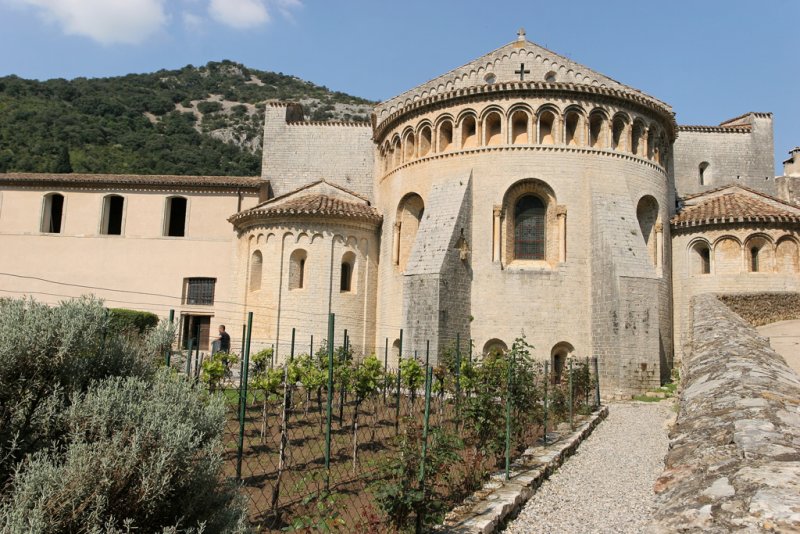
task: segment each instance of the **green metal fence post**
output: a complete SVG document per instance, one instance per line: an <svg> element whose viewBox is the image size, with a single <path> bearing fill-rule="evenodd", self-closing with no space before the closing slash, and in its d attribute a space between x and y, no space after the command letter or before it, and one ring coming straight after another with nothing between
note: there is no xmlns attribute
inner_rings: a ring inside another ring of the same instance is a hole
<svg viewBox="0 0 800 534"><path fill-rule="evenodd" d="M570 429L574 431L574 422L573 415L574 409L573 402L574 404L573 385L573 361L571 358L569 361L569 378L568 382L569 390L569 417Z"/></svg>
<svg viewBox="0 0 800 534"><path fill-rule="evenodd" d="M511 401L514 359L514 354L509 362L507 377L507 389L505 402L506 404L506 431L505 454L505 480L509 480L510 476L510 462L511 440Z"/></svg>
<svg viewBox="0 0 800 534"><path fill-rule="evenodd" d="M188 341L188 347L186 359L186 375L188 379L190 376L191 366L191 362L193 347L193 343L194 339L190 337Z"/></svg>
<svg viewBox="0 0 800 534"><path fill-rule="evenodd" d="M200 341L198 336L197 345L195 349L194 376L197 376L198 369L200 356Z"/></svg>
<svg viewBox="0 0 800 534"><path fill-rule="evenodd" d="M296 328L292 328L292 332L290 349L290 353L289 362L291 363L293 360L295 348L295 344Z"/></svg>
<svg viewBox="0 0 800 534"><path fill-rule="evenodd" d="M457 333L456 348L456 359L455 382L455 399L456 417L458 422L460 419L460 401L461 385L460 381L461 375L461 362L460 339L460 335L461 334Z"/></svg>
<svg viewBox="0 0 800 534"><path fill-rule="evenodd" d="M396 391L396 402L395 425L395 429L396 435L399 431L400 405L401 374L402 349L403 345L403 328L400 331L399 343L398 362L397 376Z"/></svg>
<svg viewBox="0 0 800 534"><path fill-rule="evenodd" d="M310 337L310 348L309 357L310 355L313 359L314 353L314 338L313 333Z"/></svg>
<svg viewBox="0 0 800 534"><path fill-rule="evenodd" d="M339 405L339 426L343 426L343 419L344 405L346 401L346 396L345 391L346 389L344 381L344 374L342 371L342 379L340 384ZM343 336L343 349L340 358L340 366L344 366L346 363L348 354L347 353L349 345L348 330L345 328Z"/></svg>
<svg viewBox="0 0 800 534"><path fill-rule="evenodd" d="M292 327L292 333L290 349L289 361L285 371L285 379L288 383L289 371L288 373L289 367L293 361L295 349L295 343L296 329ZM287 410L291 407L292 401L292 393L293 389L287 385L285 385L286 408Z"/></svg>
<svg viewBox="0 0 800 534"><path fill-rule="evenodd" d="M546 446L547 442L547 433L548 411L548 389L549 375L548 377L549 369L549 362L545 362L544 371L544 425L543 442Z"/></svg>
<svg viewBox="0 0 800 534"><path fill-rule="evenodd" d="M328 375L327 388L326 417L325 444L325 486L326 492L330 487L330 468L331 446L332 401L333 391L333 373L334 351L334 330L335 314L331 313L329 316L328 329Z"/></svg>
<svg viewBox="0 0 800 534"><path fill-rule="evenodd" d="M427 455L428 430L429 426L430 402L431 392L432 374L433 368L426 366L425 397L425 403L422 442L422 450L420 466L419 483L420 491L423 498L423 502L426 501L425 496L425 471ZM424 523L424 515L418 511L417 515L416 528L417 534L421 534ZM427 341L427 346L426 361L430 345L429 341Z"/></svg>
<svg viewBox="0 0 800 534"><path fill-rule="evenodd" d="M172 349L171 345L167 347L165 358L166 366L169 368L171 365L171 355ZM175 310L171 309L169 313L169 321L171 325L174 323Z"/></svg>
<svg viewBox="0 0 800 534"><path fill-rule="evenodd" d="M595 404L598 409L601 405L600 394L599 371L598 358L594 356L593 360L593 364L595 377Z"/></svg>
<svg viewBox="0 0 800 534"><path fill-rule="evenodd" d="M590 360L587 355L585 365L586 375L588 382L585 386L584 390L585 398L585 404L588 408L589 404L589 395L590 395L589 391L591 384Z"/></svg>
<svg viewBox="0 0 800 534"><path fill-rule="evenodd" d="M243 348L243 355L241 367L240 384L239 423L239 437L237 455L237 462L236 471L238 480L241 480L241 470L243 454L245 415L247 400L248 372L249 370L249 355L252 332L253 312L248 312L248 319L246 333L246 339Z"/></svg>
<svg viewBox="0 0 800 534"><path fill-rule="evenodd" d="M389 386L388 369L388 336L385 340L384 368L384 386L383 390L384 404L385 406L387 399L387 391Z"/></svg>

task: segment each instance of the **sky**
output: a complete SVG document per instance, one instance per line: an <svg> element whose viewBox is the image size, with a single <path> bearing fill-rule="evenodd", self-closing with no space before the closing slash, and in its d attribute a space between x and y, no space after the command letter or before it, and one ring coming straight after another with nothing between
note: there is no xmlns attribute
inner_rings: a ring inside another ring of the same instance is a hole
<svg viewBox="0 0 800 534"><path fill-rule="evenodd" d="M676 113L679 124L716 124L749 111L774 112L776 173L780 174L789 149L800 144L800 38L800 0L675 0L664 2L641 0L502 1L498 0L405 0L399 3L382 0L0 0L0 76L12 74L37 79L110 76L203 64L228 58L254 68L291 74L332 89L375 100L385 100L514 40L519 27L525 27L528 39L670 104Z"/></svg>

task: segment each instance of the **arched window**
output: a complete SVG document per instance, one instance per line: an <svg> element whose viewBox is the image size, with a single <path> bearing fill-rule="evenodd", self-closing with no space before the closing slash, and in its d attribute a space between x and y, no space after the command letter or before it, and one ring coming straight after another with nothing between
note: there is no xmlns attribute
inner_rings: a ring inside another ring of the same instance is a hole
<svg viewBox="0 0 800 534"><path fill-rule="evenodd" d="M544 111L539 114L538 128L539 134L538 140L539 144L544 144L551 145L555 143L554 127L555 119L555 115L549 111Z"/></svg>
<svg viewBox="0 0 800 534"><path fill-rule="evenodd" d="M395 167L399 167L402 163L403 152L401 142L399 137L396 137L393 144L394 164Z"/></svg>
<svg viewBox="0 0 800 534"><path fill-rule="evenodd" d="M251 255L250 274L250 280L249 287L250 291L256 291L261 289L262 283L263 261L263 257L261 251L256 251Z"/></svg>
<svg viewBox="0 0 800 534"><path fill-rule="evenodd" d="M551 358L552 382L556 384L560 383L566 367L567 360L574 350L573 346L567 342L560 342L551 349Z"/></svg>
<svg viewBox="0 0 800 534"><path fill-rule="evenodd" d="M710 164L704 161L698 165L699 181L700 185L709 185L711 182L711 177Z"/></svg>
<svg viewBox="0 0 800 534"><path fill-rule="evenodd" d="M187 199L182 197L169 197L166 200L164 231L163 235L173 237L181 237L185 236L185 232L187 209Z"/></svg>
<svg viewBox="0 0 800 534"><path fill-rule="evenodd" d="M453 149L453 123L449 120L445 120L439 125L438 148L438 152L445 152Z"/></svg>
<svg viewBox="0 0 800 534"><path fill-rule="evenodd" d="M466 115L461 122L461 148L471 148L477 146L477 126L475 117L471 115Z"/></svg>
<svg viewBox="0 0 800 534"><path fill-rule="evenodd" d="M395 247L393 253L395 263L403 272L409 258L424 211L424 204L422 199L417 193L411 193L403 198L399 204L396 218L395 235Z"/></svg>
<svg viewBox="0 0 800 534"><path fill-rule="evenodd" d="M430 126L425 126L420 130L419 149L419 156L423 157L429 154L431 150L432 146L432 141L431 130Z"/></svg>
<svg viewBox="0 0 800 534"><path fill-rule="evenodd" d="M640 120L636 120L633 124L631 138L631 152L635 155L642 156L642 150L641 150L644 133L644 124Z"/></svg>
<svg viewBox="0 0 800 534"><path fill-rule="evenodd" d="M759 248L755 246L750 248L750 272L759 272Z"/></svg>
<svg viewBox="0 0 800 534"><path fill-rule="evenodd" d="M694 243L691 248L690 263L690 270L691 274L696 275L710 274L711 270L710 266L711 258L710 247L708 243L702 240Z"/></svg>
<svg viewBox="0 0 800 534"><path fill-rule="evenodd" d="M528 129L529 117L527 113L521 110L513 113L511 118L512 130L512 144L528 144Z"/></svg>
<svg viewBox="0 0 800 534"><path fill-rule="evenodd" d="M648 254L653 265L657 265L656 232L656 227L659 216L659 208L658 203L654 197L648 195L641 198L637 206L637 218Z"/></svg>
<svg viewBox="0 0 800 534"><path fill-rule="evenodd" d="M589 123L589 147L600 149L605 147L604 128L604 117L599 113L594 113L590 116Z"/></svg>
<svg viewBox="0 0 800 534"><path fill-rule="evenodd" d="M577 146L579 143L579 134L580 114L574 111L566 113L565 120L565 143L569 146Z"/></svg>
<svg viewBox="0 0 800 534"><path fill-rule="evenodd" d="M291 253L290 257L289 274L289 290L304 289L307 275L306 269L307 255L305 250L301 249L297 249Z"/></svg>
<svg viewBox="0 0 800 534"><path fill-rule="evenodd" d="M520 259L541 260L545 259L545 229L546 205L539 197L532 195L525 195L518 199L514 207L514 259Z"/></svg>
<svg viewBox="0 0 800 534"><path fill-rule="evenodd" d="M109 195L104 198L103 207L101 229L101 234L108 235L122 235L123 218L124 208L124 197L117 195Z"/></svg>
<svg viewBox="0 0 800 534"><path fill-rule="evenodd" d="M64 200L64 196L58 193L52 193L44 196L44 201L41 224L41 231L47 233L61 233L63 216Z"/></svg>
<svg viewBox="0 0 800 534"><path fill-rule="evenodd" d="M485 117L483 122L484 136L484 144L487 146L502 145L502 123L500 114L496 112L491 112Z"/></svg>
<svg viewBox="0 0 800 534"><path fill-rule="evenodd" d="M747 252L748 271L753 273L764 272L772 272L772 244L764 237L756 236L749 239L744 247Z"/></svg>
<svg viewBox="0 0 800 534"><path fill-rule="evenodd" d="M494 338L486 342L483 349L483 355L496 354L503 354L507 352L507 345L501 339Z"/></svg>
<svg viewBox="0 0 800 534"><path fill-rule="evenodd" d="M408 162L416 158L415 149L415 137L413 133L409 133L405 138L404 142L405 144L405 152L404 161Z"/></svg>
<svg viewBox="0 0 800 534"><path fill-rule="evenodd" d="M349 292L353 291L353 278L355 263L355 253L348 251L343 255L341 264L340 279L340 292Z"/></svg>
<svg viewBox="0 0 800 534"><path fill-rule="evenodd" d="M613 122L612 133L612 149L622 151L626 149L626 144L624 136L626 125L625 119L621 117L615 117Z"/></svg>

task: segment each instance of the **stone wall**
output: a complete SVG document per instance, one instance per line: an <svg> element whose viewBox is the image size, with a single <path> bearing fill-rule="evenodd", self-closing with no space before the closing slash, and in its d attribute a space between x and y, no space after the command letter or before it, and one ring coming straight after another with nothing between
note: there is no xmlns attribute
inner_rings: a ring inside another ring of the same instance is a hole
<svg viewBox="0 0 800 534"><path fill-rule="evenodd" d="M712 295L700 295L693 299L690 349L683 360L680 411L671 434L670 450L666 458L666 469L656 484L657 502L653 532L711 532L798 531L800 524L800 378L751 326Z"/></svg>
<svg viewBox="0 0 800 534"><path fill-rule="evenodd" d="M772 115L765 113L749 113L733 123L725 123L726 128L712 127L681 127L674 145L674 165L675 185L679 196L686 196L732 183L747 186L771 194L776 193L774 161ZM704 162L709 164L704 174L704 184L700 184L699 165Z"/></svg>
<svg viewBox="0 0 800 534"><path fill-rule="evenodd" d="M753 326L760 326L784 320L800 319L800 292L776 292L774 293L753 293L720 295L719 299Z"/></svg>

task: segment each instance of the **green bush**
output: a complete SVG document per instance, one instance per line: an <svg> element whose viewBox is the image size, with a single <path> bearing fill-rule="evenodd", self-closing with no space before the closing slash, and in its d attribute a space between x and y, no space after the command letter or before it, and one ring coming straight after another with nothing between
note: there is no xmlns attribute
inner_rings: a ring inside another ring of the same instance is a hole
<svg viewBox="0 0 800 534"><path fill-rule="evenodd" d="M217 101L205 101L198 103L197 108L201 113L206 114L217 112L222 110L223 108L222 104Z"/></svg>
<svg viewBox="0 0 800 534"><path fill-rule="evenodd" d="M172 529L184 532L244 532L246 528L246 509L237 494L234 486L219 483L223 475L221 434L225 419L225 407L221 397L213 397L163 369L153 380L132 377L107 379L93 385L84 393L73 393L70 407L63 416L67 437L63 446L34 454L24 463L11 485L10 494L0 511L0 526L4 532L29 532L38 533L130 531L157 532Z"/></svg>
<svg viewBox="0 0 800 534"><path fill-rule="evenodd" d="M157 325L159 321L158 316L152 313L142 311L119 308L111 308L109 310L111 325L112 328L118 331L135 331L138 333L143 333Z"/></svg>

